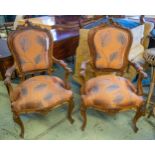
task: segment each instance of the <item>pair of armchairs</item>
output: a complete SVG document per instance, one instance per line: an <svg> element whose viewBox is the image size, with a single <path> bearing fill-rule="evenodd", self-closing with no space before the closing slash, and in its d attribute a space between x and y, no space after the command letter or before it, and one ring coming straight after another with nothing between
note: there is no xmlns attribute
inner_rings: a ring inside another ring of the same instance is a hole
<svg viewBox="0 0 155 155"><path fill-rule="evenodd" d="M20 118L20 114L25 113L34 113L34 112L43 114L65 103L68 103L68 111L67 116L70 122L73 123L73 119L71 115L74 107L73 98L73 93L70 89L70 85L67 81L69 74L72 72L62 60L58 60L53 57L53 39L49 31L33 25L27 21L24 26L19 26L16 31L11 33L8 38L8 44L14 58L15 64L7 70L5 82L9 92L14 121L20 126L21 130L20 136L24 138L24 126ZM141 67L133 63L128 61L128 55L132 40L132 35L130 31L115 24L106 25L106 24L99 27L92 29L89 33L88 41L92 59L82 63L80 74L83 81L83 85L81 89L81 95L82 99L81 108L81 113L83 120L82 131L85 128L87 119L86 118L86 110L89 108L93 108L110 114L114 114L118 112L133 109L137 110L132 122L134 131L137 132L138 129L136 125L137 120L143 115L145 114L145 105L142 96L143 93L141 81L146 75ZM128 80L122 77L126 67L128 66L128 62L135 67L139 74L138 84L137 88ZM117 72L121 75L111 74L98 76L87 81L85 79L85 71L88 62L94 67L92 71L94 75L98 72L106 71L107 72ZM58 63L64 68L66 72L64 81L57 77L53 76L49 76L52 72L51 66L52 67L53 63ZM15 88L12 87L11 82L11 75L15 69L16 69L22 82ZM48 71L48 75L41 75L25 79L26 74L32 74L36 72L43 72Z"/></svg>

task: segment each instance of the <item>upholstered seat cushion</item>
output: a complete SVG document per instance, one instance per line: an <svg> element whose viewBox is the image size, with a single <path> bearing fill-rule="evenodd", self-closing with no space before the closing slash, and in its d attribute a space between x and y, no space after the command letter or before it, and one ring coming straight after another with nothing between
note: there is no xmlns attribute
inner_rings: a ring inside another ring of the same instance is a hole
<svg viewBox="0 0 155 155"><path fill-rule="evenodd" d="M15 111L19 112L34 111L39 111L43 109L45 110L46 109L51 108L60 104L66 101L69 101L72 96L72 91L64 89L64 82L60 79L56 77L52 76L54 77L44 75L40 76L33 77L27 80L20 84L16 87L11 95L12 101L12 105Z"/></svg>
<svg viewBox="0 0 155 155"><path fill-rule="evenodd" d="M99 76L95 78L88 80L86 83L84 90L83 90L85 95L82 96L83 101L86 106L88 107L88 106L92 107L97 108L104 111L117 111L126 110L134 107L136 108L142 105L143 103L143 99L142 97L137 95L136 92L137 89L135 87L130 81L122 77L114 75L102 75L104 76Z"/></svg>

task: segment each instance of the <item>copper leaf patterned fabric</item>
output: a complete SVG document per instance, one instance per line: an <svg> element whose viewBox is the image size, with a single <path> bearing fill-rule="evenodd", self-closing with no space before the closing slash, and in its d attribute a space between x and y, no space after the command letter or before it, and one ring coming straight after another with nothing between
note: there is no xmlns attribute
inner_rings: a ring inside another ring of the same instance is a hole
<svg viewBox="0 0 155 155"><path fill-rule="evenodd" d="M48 37L46 33L30 29L32 30L26 30L19 33L14 37L13 44L16 50L15 50L18 57L19 61L21 64L22 71L25 72L41 69L47 69L49 64L48 57L48 50L49 48Z"/></svg>
<svg viewBox="0 0 155 155"><path fill-rule="evenodd" d="M86 83L84 91L84 95L82 97L83 100L85 105L105 110L117 110L119 111L132 108L134 107L136 108L142 105L143 104L143 100L142 96L138 96L136 93L136 89L134 85L128 80L122 77L113 75L102 75L104 76L99 76L95 78L88 80Z"/></svg>
<svg viewBox="0 0 155 155"><path fill-rule="evenodd" d="M105 27L104 29L100 30L97 31L94 36L94 43L96 51L95 56L96 54L96 60L95 64L97 68L101 69L106 68L120 69L122 67L125 54L125 53L127 50L128 45L129 41L129 37L127 32L123 30L117 28L111 27Z"/></svg>
<svg viewBox="0 0 155 155"><path fill-rule="evenodd" d="M18 113L23 112L37 110L39 111L40 110L56 106L63 103L64 102L69 101L72 96L72 91L70 90L66 90L64 87L64 83L61 79L57 78L59 77L42 75L40 76L33 77L29 79L20 84L14 89L13 94L11 94L13 102L13 107Z"/></svg>

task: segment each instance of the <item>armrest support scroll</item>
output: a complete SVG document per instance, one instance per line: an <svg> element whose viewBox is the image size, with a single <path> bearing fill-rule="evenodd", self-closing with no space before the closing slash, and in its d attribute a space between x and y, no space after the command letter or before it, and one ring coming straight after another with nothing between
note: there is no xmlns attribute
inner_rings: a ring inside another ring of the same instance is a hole
<svg viewBox="0 0 155 155"><path fill-rule="evenodd" d="M11 84L11 78L12 74L15 70L16 69L15 64L14 65L7 69L6 74L5 72L5 77L6 77L4 81L4 83L6 86L8 90L9 94L13 91L13 88Z"/></svg>
<svg viewBox="0 0 155 155"><path fill-rule="evenodd" d="M138 90L137 94L141 96L142 94L143 96L143 92L142 81L143 79L148 77L147 73L144 72L142 67L138 64L134 62L131 62L130 60L130 64L135 68L139 75L138 77L137 90Z"/></svg>
<svg viewBox="0 0 155 155"><path fill-rule="evenodd" d="M87 64L90 63L90 60L86 60L88 61L83 61L81 64L80 73L79 73L82 80L82 84L84 85L86 81L86 72Z"/></svg>
<svg viewBox="0 0 155 155"><path fill-rule="evenodd" d="M64 68L65 72L64 83L65 83L65 87L66 89L70 89L70 87L68 81L69 76L72 72L71 68L68 67L66 63L62 60L59 60L54 57L52 57L52 58L55 64L56 63L60 65L60 66Z"/></svg>

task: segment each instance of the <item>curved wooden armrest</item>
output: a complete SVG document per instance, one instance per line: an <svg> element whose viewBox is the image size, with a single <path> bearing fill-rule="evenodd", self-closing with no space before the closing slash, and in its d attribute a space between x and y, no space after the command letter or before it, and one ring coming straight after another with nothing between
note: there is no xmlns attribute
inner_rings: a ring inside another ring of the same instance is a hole
<svg viewBox="0 0 155 155"><path fill-rule="evenodd" d="M15 65L14 65L9 68L7 70L5 74L6 80L5 78L4 82L7 83L10 81L11 83L11 78L12 74L15 70L15 68L16 70ZM9 80L9 81L8 82L8 80Z"/></svg>
<svg viewBox="0 0 155 155"><path fill-rule="evenodd" d="M7 69L6 74L5 72L5 77L11 77L13 72L14 72L16 68L15 65L14 63L14 65Z"/></svg>
<svg viewBox="0 0 155 155"><path fill-rule="evenodd" d="M60 65L60 66L64 68L65 72L65 76L64 80L65 86L66 89L70 89L70 87L68 81L69 76L72 72L72 69L68 67L66 63L62 60L59 60L54 57L52 57L52 58L55 64L56 63Z"/></svg>
<svg viewBox="0 0 155 155"><path fill-rule="evenodd" d="M130 60L130 64L135 68L137 72L143 76L143 78L147 78L148 77L147 72L146 74L143 70L143 67L138 64L134 62L131 62Z"/></svg>
<svg viewBox="0 0 155 155"><path fill-rule="evenodd" d="M130 62L130 63L136 70L139 74L138 78L137 87L137 91L138 89L137 94L141 96L143 95L143 89L142 82L143 78L147 78L148 77L147 73L144 72L142 67L138 64L134 62Z"/></svg>
<svg viewBox="0 0 155 155"><path fill-rule="evenodd" d="M5 77L6 77L4 81L4 83L6 86L8 90L9 94L13 91L13 88L11 84L11 78L12 74L15 70L16 69L15 64L14 65L7 69L6 74L5 72Z"/></svg>
<svg viewBox="0 0 155 155"><path fill-rule="evenodd" d="M52 58L54 62L55 63L56 63L63 67L67 72L72 73L72 69L68 67L66 66L68 66L67 63L66 64L63 60L59 60L54 57L52 57Z"/></svg>

